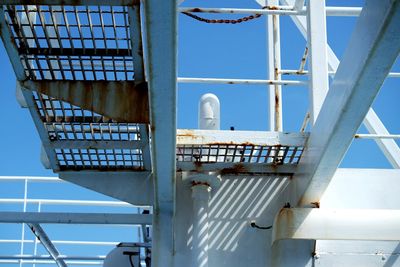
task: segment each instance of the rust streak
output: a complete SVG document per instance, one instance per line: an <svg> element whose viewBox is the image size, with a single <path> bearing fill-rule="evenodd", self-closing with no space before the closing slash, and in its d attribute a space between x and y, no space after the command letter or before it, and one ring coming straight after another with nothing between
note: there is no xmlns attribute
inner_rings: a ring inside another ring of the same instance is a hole
<svg viewBox="0 0 400 267"><path fill-rule="evenodd" d="M239 164L235 164L230 168L225 168L220 171L221 175L227 174L231 174L238 173L246 172L247 170L243 164L237 163Z"/></svg>
<svg viewBox="0 0 400 267"><path fill-rule="evenodd" d="M256 146L256 144L249 142L238 143L236 142L230 141L232 142L214 142L202 144L203 145L217 146L215 145L222 146L232 145L243 146Z"/></svg>
<svg viewBox="0 0 400 267"><path fill-rule="evenodd" d="M320 208L320 202L318 201L314 202L309 203L315 206L315 208Z"/></svg>
<svg viewBox="0 0 400 267"><path fill-rule="evenodd" d="M132 82L83 81L73 82L58 81L44 82L30 82L28 81L23 83L25 88L38 92L59 100L67 102L80 107L85 110L89 110L110 118L118 122L126 122L149 123L149 113L148 94L147 83L141 83L136 85Z"/></svg>
<svg viewBox="0 0 400 267"><path fill-rule="evenodd" d="M279 10L279 7L277 6L267 6L265 7L264 8L264 9L273 10Z"/></svg>

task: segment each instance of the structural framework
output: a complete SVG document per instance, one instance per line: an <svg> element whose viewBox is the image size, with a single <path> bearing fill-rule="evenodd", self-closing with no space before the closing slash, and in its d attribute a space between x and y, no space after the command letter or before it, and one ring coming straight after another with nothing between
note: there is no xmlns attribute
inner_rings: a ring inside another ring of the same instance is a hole
<svg viewBox="0 0 400 267"><path fill-rule="evenodd" d="M159 267L194 266L399 266L400 208L398 203L400 150L395 140L399 135L389 133L371 106L386 78L400 76L391 70L400 50L400 0L366 0L363 7L327 7L322 0L273 0L258 0L259 9L181 7L174 1L140 0L31 0L0 0L0 34L17 79L17 96L22 106L29 110L42 142L42 163L64 180L117 199L123 202L103 201L57 202L64 205L127 206L137 209L122 213L85 213L0 211L0 223L24 223L36 235L35 248L40 241L49 255L0 255L0 263L37 264L54 263L58 266L101 264L105 256L66 256L56 246L68 241L52 241L42 226L46 224L103 224L140 226L139 239L135 245L141 249L142 265ZM206 23L240 23L267 15L269 73L267 80L177 77L177 17L179 12ZM263 84L269 90L269 132L227 131L212 128L194 129L176 129L177 83ZM389 170L361 169L337 169L354 138L373 138L394 168ZM281 86L309 86L309 108L302 129L295 133L283 133ZM288 70L281 67L279 19L289 15L307 42L300 69ZM343 57L339 60L327 43L326 16L355 16L357 22ZM19 179L25 180L25 199L1 199L5 203L26 203L55 204L57 200L26 198L27 182L36 178L3 178L4 180ZM243 14L243 18L234 20L202 18L205 13L224 14ZM284 80L282 75L307 75L308 80ZM362 122L371 134L356 134Z"/></svg>

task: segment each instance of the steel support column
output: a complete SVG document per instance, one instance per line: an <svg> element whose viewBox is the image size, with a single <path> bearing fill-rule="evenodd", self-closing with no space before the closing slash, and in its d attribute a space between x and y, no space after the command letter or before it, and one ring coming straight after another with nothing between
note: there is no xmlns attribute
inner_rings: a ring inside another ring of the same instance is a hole
<svg viewBox="0 0 400 267"><path fill-rule="evenodd" d="M175 186L176 164L175 154L176 146L176 90L177 70L176 66L177 50L176 40L177 30L177 1L167 1L149 0L144 2L144 8L146 35L146 54L145 58L147 79L149 85L150 103L150 113L152 149L152 165L155 197L153 215L153 221L152 266L159 267L172 267L174 260L174 225L175 203Z"/></svg>
<svg viewBox="0 0 400 267"><path fill-rule="evenodd" d="M327 93L329 85L328 76L327 51L326 15L325 8L325 0L309 0L307 8L307 40L309 52L309 67L310 71L309 78L310 81L309 86L310 120L310 125L314 124L316 120Z"/></svg>

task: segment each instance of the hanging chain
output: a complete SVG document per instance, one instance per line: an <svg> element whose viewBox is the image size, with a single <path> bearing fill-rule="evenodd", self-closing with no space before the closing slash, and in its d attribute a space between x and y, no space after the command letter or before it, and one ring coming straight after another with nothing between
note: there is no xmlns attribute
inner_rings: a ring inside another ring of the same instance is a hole
<svg viewBox="0 0 400 267"><path fill-rule="evenodd" d="M243 17L238 19L208 19L192 14L194 13L186 12L182 12L182 14L183 14L194 19L199 21L202 22L213 24L215 23L220 24L235 24L249 21L255 19L256 19L262 16L261 14L257 14ZM261 8L264 9L269 7L267 6L265 6Z"/></svg>

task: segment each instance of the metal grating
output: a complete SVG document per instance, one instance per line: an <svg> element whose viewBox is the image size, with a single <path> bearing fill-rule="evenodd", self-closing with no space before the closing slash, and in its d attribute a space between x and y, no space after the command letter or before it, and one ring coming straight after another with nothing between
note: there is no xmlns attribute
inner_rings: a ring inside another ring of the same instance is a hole
<svg viewBox="0 0 400 267"><path fill-rule="evenodd" d="M20 55L20 59L24 67L26 76L33 80L51 79L56 80L105 80L109 81L122 80L134 80L133 60L131 53L131 45L128 12L128 7L110 6L31 6L5 6L6 23L10 29L14 42Z"/></svg>
<svg viewBox="0 0 400 267"><path fill-rule="evenodd" d="M100 141L136 141L141 140L139 129L139 125L132 123L45 123L45 127L48 133L50 141L60 140L61 141L67 140L72 141L79 141L84 140L93 141L91 140Z"/></svg>
<svg viewBox="0 0 400 267"><path fill-rule="evenodd" d="M177 153L177 162L200 162L205 163L224 162L262 163L277 164L298 164L304 148L300 146L266 146L231 144L227 145L220 144L216 145L188 145L178 146Z"/></svg>
<svg viewBox="0 0 400 267"><path fill-rule="evenodd" d="M143 164L142 151L139 149L55 149L56 156L61 170L74 169L74 170L85 169L105 169L109 170L118 169L128 169L143 170Z"/></svg>
<svg viewBox="0 0 400 267"><path fill-rule="evenodd" d="M108 118L95 113L36 92L32 92L32 97L48 138L49 147L54 153L57 166L60 171L67 170L92 170L96 169L113 170L144 170L144 164L142 144L148 142L147 137L142 136L141 127L147 127L136 123L118 123ZM83 141L83 145L78 142Z"/></svg>
<svg viewBox="0 0 400 267"><path fill-rule="evenodd" d="M141 56L132 55L132 45L140 47L140 24L136 18L138 10L133 11L133 7L113 6L62 6L40 5L2 5L4 24L10 34L9 39L16 50L25 74L25 79L32 80L99 81L134 81L134 68L137 67L138 80L142 79L141 61ZM135 123L118 123L110 118L38 92L24 93L36 123L52 168L56 171L63 170L97 169L112 170L118 169L131 170L142 170L149 167L147 152L148 148L147 125L139 125ZM135 36L135 44L132 44L131 36Z"/></svg>
<svg viewBox="0 0 400 267"><path fill-rule="evenodd" d="M59 100L51 98L46 95L35 92L32 92L33 97L37 111L38 111L43 122L103 122L107 122L111 121L110 119L100 115L88 110L84 110L81 108Z"/></svg>

